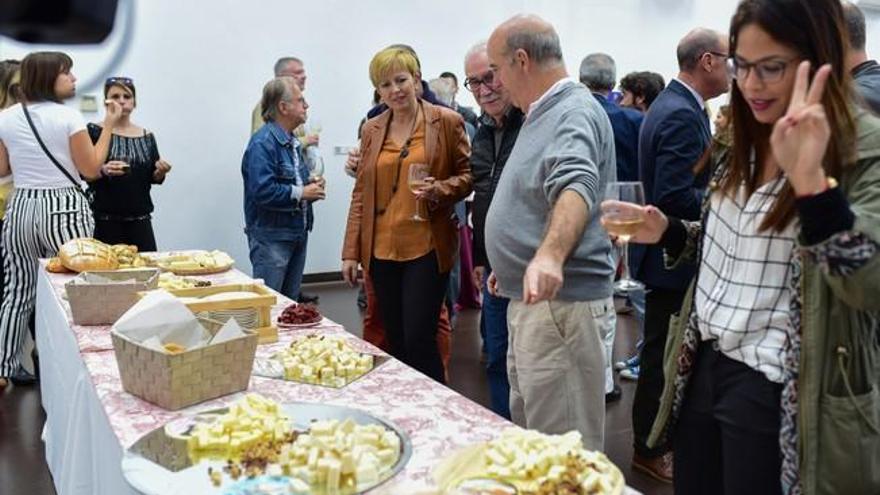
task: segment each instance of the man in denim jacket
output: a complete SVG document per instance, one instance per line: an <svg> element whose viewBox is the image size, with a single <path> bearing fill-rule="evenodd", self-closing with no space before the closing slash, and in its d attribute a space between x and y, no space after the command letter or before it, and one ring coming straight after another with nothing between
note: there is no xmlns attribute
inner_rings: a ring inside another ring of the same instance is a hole
<svg viewBox="0 0 880 495"><path fill-rule="evenodd" d="M251 138L242 160L242 174L244 185L245 230L247 234L254 277L263 279L267 285L294 300L298 300L305 261L308 236L313 224L312 202L325 198L323 178L310 183L308 171L302 156L301 145L293 136L293 130L305 122L308 105L294 79L290 77L277 77L264 86L261 107L264 124Z"/></svg>

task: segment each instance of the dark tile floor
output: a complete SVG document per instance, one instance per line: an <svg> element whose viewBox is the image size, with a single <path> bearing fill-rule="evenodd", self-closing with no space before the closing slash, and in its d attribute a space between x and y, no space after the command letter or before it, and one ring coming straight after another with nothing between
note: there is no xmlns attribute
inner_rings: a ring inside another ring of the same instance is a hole
<svg viewBox="0 0 880 495"><path fill-rule="evenodd" d="M45 461L43 446L40 436L45 415L41 407L38 387L10 387L4 392L0 392L0 493L12 495L50 495L55 493ZM450 368L450 387L480 404L488 406L488 387L480 361L479 310L467 310L459 314L453 341L453 352ZM632 454L631 437L631 408L635 386L633 382L621 381L623 399L607 406L606 437L606 452L612 461L620 467L629 485L647 495L672 495L673 491L670 485L662 484L631 470L629 462ZM310 285L305 291L319 295L322 312L357 335L361 333L360 316L356 303L356 291L335 283ZM630 355L637 339L634 322L629 316L619 316L614 353L615 361Z"/></svg>

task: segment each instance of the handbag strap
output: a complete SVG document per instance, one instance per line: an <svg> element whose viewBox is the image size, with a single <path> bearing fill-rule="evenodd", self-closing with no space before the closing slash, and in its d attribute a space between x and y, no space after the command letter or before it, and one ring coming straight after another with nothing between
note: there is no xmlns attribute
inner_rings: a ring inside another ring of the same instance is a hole
<svg viewBox="0 0 880 495"><path fill-rule="evenodd" d="M25 117L37 141L44 152L55 166L67 177L77 190L84 193L80 184L70 173L70 172L61 165L45 145L34 124L26 105L22 102L21 104Z"/></svg>

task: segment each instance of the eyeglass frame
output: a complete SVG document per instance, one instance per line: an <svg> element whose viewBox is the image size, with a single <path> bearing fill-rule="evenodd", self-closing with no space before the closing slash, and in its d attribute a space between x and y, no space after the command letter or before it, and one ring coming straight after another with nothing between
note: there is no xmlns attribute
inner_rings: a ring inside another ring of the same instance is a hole
<svg viewBox="0 0 880 495"><path fill-rule="evenodd" d="M784 77L786 71L792 62L800 59L796 57L786 59L782 57L774 59L763 59L756 62L745 62L741 65L736 59L736 56L731 56L727 58L727 69L729 77L736 80L746 80L751 73L752 69L756 69L756 76L761 83L766 84L772 84L781 81ZM764 74L761 64L769 62L780 62L784 64L778 76L771 80ZM737 73L741 68L745 70L744 76L738 78Z"/></svg>
<svg viewBox="0 0 880 495"><path fill-rule="evenodd" d="M496 70L490 69L479 78L465 78L463 85L467 89L472 92L477 91L479 87L484 85L490 88L493 88L497 82L495 71ZM491 81L487 81L487 75Z"/></svg>

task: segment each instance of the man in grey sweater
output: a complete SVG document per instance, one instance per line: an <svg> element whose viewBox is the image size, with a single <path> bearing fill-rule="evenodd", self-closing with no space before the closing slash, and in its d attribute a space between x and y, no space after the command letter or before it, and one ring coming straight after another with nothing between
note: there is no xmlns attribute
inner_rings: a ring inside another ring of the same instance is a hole
<svg viewBox="0 0 880 495"><path fill-rule="evenodd" d="M604 376L605 358L602 337L617 324L612 297L613 266L609 239L599 222L598 208L607 182L616 180L615 154L613 133L608 117L588 89L567 76L558 37L552 26L536 16L517 16L498 26L490 38L488 46L490 65L509 92L514 105L525 111L526 117L491 204L486 221L486 249L493 272L488 282L491 290L511 299L508 311L509 334L508 371L511 389L510 403L512 419L520 425L548 433L560 433L575 429L582 433L585 447L602 451L604 432Z"/></svg>

